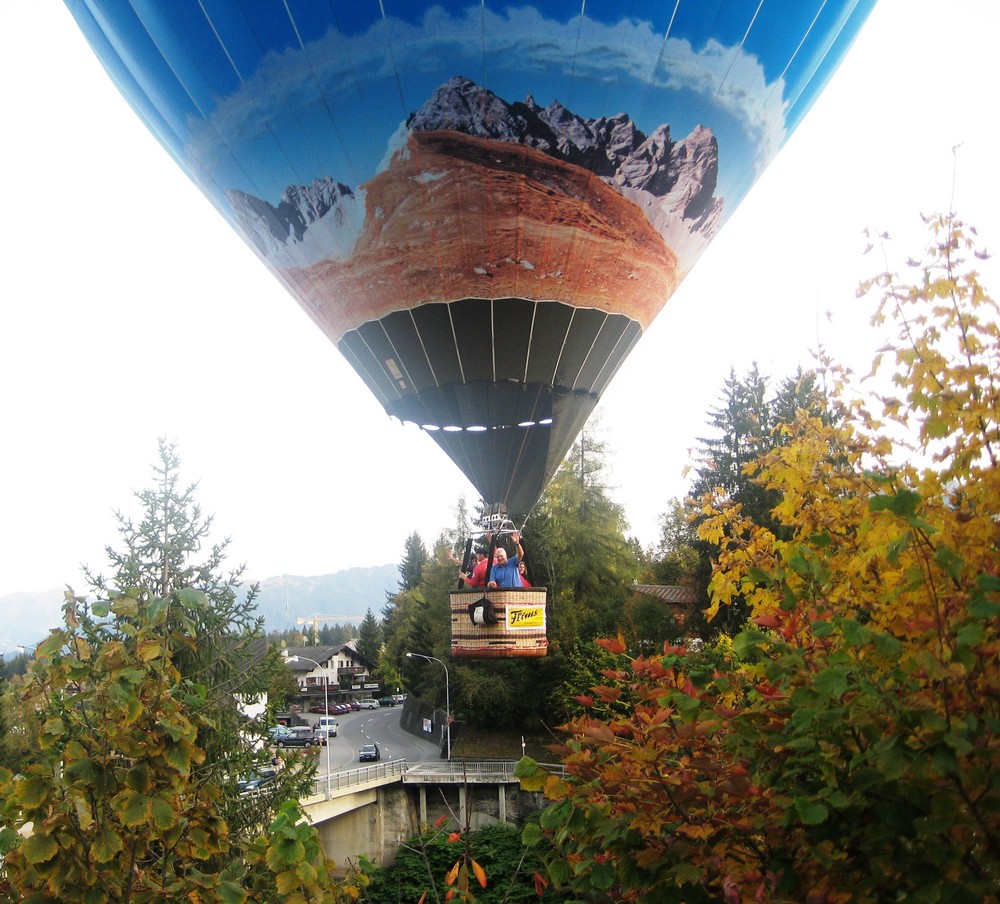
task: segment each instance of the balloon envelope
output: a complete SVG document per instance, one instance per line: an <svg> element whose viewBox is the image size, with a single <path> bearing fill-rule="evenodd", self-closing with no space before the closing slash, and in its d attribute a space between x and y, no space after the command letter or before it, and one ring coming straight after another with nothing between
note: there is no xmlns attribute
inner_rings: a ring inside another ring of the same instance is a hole
<svg viewBox="0 0 1000 904"><path fill-rule="evenodd" d="M485 0L254 0L65 0L115 83L161 142L342 352L390 415L425 427L487 501L526 513L536 501L624 358L810 106L874 5L874 0L605 0L587 3L543 0L510 6Z"/></svg>

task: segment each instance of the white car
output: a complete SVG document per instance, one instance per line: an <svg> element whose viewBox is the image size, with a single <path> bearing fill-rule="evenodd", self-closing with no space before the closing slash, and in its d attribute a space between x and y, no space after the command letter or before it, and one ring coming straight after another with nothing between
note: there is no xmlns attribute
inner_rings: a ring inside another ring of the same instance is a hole
<svg viewBox="0 0 1000 904"><path fill-rule="evenodd" d="M370 710L379 708L380 705L376 699L372 698L362 698L359 702L361 709L368 709Z"/></svg>
<svg viewBox="0 0 1000 904"><path fill-rule="evenodd" d="M315 734L327 737L336 737L338 732L339 723L333 716L321 716L315 726Z"/></svg>

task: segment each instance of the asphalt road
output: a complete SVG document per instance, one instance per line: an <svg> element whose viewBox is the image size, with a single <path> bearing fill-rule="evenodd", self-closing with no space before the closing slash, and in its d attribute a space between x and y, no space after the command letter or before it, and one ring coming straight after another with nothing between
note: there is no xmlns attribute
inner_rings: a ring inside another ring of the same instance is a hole
<svg viewBox="0 0 1000 904"><path fill-rule="evenodd" d="M329 753L330 773L348 770L364 765L358 761L358 750L362 746L373 742L379 744L382 762L404 759L411 764L427 761L432 762L441 759L437 744L416 737L402 730L399 724L403 706L396 706L348 713L337 717L339 724L337 737L330 737L328 746L319 750L317 777L326 775L327 757ZM315 725L320 715L305 713L300 716Z"/></svg>

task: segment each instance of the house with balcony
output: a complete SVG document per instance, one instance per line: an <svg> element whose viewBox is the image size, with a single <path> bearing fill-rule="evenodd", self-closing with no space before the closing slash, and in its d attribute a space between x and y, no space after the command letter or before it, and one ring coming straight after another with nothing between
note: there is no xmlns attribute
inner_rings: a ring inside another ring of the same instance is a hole
<svg viewBox="0 0 1000 904"><path fill-rule="evenodd" d="M304 647L287 647L287 655L299 657L297 661L285 663L294 675L305 703L312 704L322 701L326 694L331 702L348 702L353 699L369 696L381 686L370 677L375 664L364 657L349 643L331 645Z"/></svg>

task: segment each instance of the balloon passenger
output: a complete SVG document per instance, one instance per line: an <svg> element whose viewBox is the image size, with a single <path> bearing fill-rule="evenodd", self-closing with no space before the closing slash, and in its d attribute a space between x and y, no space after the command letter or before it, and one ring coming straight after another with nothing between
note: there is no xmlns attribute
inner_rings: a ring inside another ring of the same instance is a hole
<svg viewBox="0 0 1000 904"><path fill-rule="evenodd" d="M529 588L533 585L528 581L526 564L522 559L518 559L518 570L522 583L522 587Z"/></svg>
<svg viewBox="0 0 1000 904"><path fill-rule="evenodd" d="M480 546L475 548L476 563L469 573L459 572L459 576L468 588L473 588L484 587L486 584L487 548Z"/></svg>
<svg viewBox="0 0 1000 904"><path fill-rule="evenodd" d="M495 560L489 575L490 579L487 586L491 588L521 588L523 584L518 568L520 561L523 557L524 553L520 540L520 534L516 531L511 535L516 547L517 556L509 560L506 548L498 547L495 551Z"/></svg>

